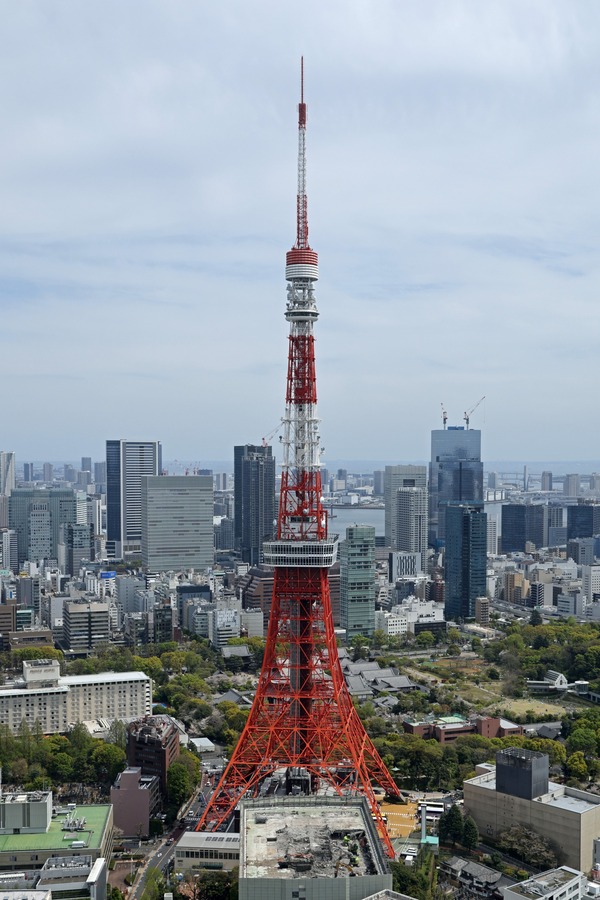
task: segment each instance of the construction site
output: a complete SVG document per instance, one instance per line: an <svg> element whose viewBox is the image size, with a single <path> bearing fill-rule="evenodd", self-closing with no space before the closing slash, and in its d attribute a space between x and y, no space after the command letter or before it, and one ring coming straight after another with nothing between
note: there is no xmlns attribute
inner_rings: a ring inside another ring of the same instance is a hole
<svg viewBox="0 0 600 900"><path fill-rule="evenodd" d="M332 879L340 881L341 894L345 896L349 886L341 883L355 879L360 883L349 895L365 896L369 893L391 887L391 877L385 855L374 825L368 805L363 798L315 797L273 798L256 801L242 800L240 815L240 897L242 897L242 882L247 881L252 888L267 887L266 882L279 883L295 879L301 879L305 886L312 883L318 894L318 880L323 879L332 887Z"/></svg>

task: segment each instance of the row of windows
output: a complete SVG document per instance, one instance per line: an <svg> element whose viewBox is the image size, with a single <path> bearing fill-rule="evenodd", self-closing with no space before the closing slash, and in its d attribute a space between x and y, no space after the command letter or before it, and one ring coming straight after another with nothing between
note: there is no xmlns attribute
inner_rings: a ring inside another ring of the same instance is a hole
<svg viewBox="0 0 600 900"><path fill-rule="evenodd" d="M206 850L192 851L177 851L177 858L200 859L216 859L239 860L239 852L228 852L211 849L204 849Z"/></svg>

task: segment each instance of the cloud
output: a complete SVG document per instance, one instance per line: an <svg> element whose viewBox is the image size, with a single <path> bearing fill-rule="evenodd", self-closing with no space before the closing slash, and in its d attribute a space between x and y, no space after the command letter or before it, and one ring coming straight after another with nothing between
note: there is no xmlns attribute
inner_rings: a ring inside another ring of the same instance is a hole
<svg viewBox="0 0 600 900"><path fill-rule="evenodd" d="M101 457L106 436L151 434L163 439L165 458L231 458L233 443L259 440L283 414L286 360L284 253L294 243L298 61L304 53L309 110L308 173L311 240L320 254L317 339L319 394L323 438L331 458L425 459L442 399L455 422L476 398L486 393L483 449L490 458L594 457L600 426L589 419L589 393L597 377L593 348L600 338L596 308L599 282L600 8L582 1L526 0L383 2L307 0L302 9L274 0L255 5L236 0L221 5L161 0L91 0L86 3L0 0L0 105L3 110L3 140L0 146L0 285L4 365L14 411L4 438L22 457L73 458L86 451Z"/></svg>

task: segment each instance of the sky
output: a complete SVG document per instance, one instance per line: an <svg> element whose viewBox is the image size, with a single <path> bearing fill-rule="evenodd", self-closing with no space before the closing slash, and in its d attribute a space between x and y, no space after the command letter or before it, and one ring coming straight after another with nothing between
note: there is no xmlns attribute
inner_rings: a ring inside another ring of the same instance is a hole
<svg viewBox="0 0 600 900"><path fill-rule="evenodd" d="M484 459L591 459L599 456L600 420L595 407L600 337L600 3L578 0L289 0L0 0L0 255L1 351L5 407L0 444L21 459L102 458L106 438L161 439L165 459L229 459L234 444L257 443L277 429L284 411L286 348L284 253L294 244L299 60L304 54L310 243L319 253L317 368L324 459L422 460L428 457L431 429L441 427L441 403L455 426L483 395L470 424L481 429Z"/></svg>

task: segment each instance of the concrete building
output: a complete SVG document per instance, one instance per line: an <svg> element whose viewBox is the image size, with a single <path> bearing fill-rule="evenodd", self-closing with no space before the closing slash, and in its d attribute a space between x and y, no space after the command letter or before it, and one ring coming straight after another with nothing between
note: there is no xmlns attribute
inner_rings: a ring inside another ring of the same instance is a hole
<svg viewBox="0 0 600 900"><path fill-rule="evenodd" d="M106 444L107 506L107 555L117 558L129 555L141 554L142 532L142 477L147 476L159 476L162 470L162 447L159 441L108 440Z"/></svg>
<svg viewBox="0 0 600 900"><path fill-rule="evenodd" d="M587 878L582 872L566 866L536 874L524 881L505 887L503 891L504 900L586 900L599 896L600 887L596 884L590 885Z"/></svg>
<svg viewBox="0 0 600 900"><path fill-rule="evenodd" d="M563 493L566 497L575 498L579 496L581 488L581 480L579 474L568 474L564 476L563 487Z"/></svg>
<svg viewBox="0 0 600 900"><path fill-rule="evenodd" d="M483 464L481 460L481 430L458 427L449 427L445 429L436 429L431 432L431 460L429 470L429 542L434 546L444 545L445 537L445 510L449 503L483 504Z"/></svg>
<svg viewBox="0 0 600 900"><path fill-rule="evenodd" d="M517 748L511 748L496 754L496 766L479 766L477 776L464 782L464 807L477 823L482 839L496 836L519 822L555 844L568 866L586 872L592 868L594 839L600 834L600 796L548 781L548 757L544 754Z"/></svg>
<svg viewBox="0 0 600 900"><path fill-rule="evenodd" d="M25 489L20 488L12 491L9 500L9 527L17 533L17 554L19 568L26 560L57 559L61 525L76 524L76 505L74 491L57 488Z"/></svg>
<svg viewBox="0 0 600 900"><path fill-rule="evenodd" d="M38 722L44 734L65 733L73 723L100 718L117 718L122 719L151 714L152 703L152 680L142 672L104 673L99 675L61 676L59 663L55 660L31 660L23 662L23 679L0 686L0 724L8 727L12 733L17 734L23 719L32 730Z"/></svg>
<svg viewBox="0 0 600 900"><path fill-rule="evenodd" d="M398 538L397 534L398 522L397 504L398 490L406 488L412 488L427 489L427 470L425 466L405 465L396 465L394 466L386 466L384 472L383 487L385 506L385 545L393 550L403 549L398 546Z"/></svg>
<svg viewBox="0 0 600 900"><path fill-rule="evenodd" d="M589 604L600 598L600 565L582 565L582 592Z"/></svg>
<svg viewBox="0 0 600 900"><path fill-rule="evenodd" d="M541 490L545 492L553 490L553 472L546 470L541 473Z"/></svg>
<svg viewBox="0 0 600 900"><path fill-rule="evenodd" d="M354 636L359 635L370 637L374 634L375 626L376 570L375 563L375 527L366 525L355 525L347 527L345 540L340 543L340 600L341 624L346 630L346 640L349 644Z"/></svg>
<svg viewBox="0 0 600 900"><path fill-rule="evenodd" d="M76 856L51 856L41 868L36 885L36 890L43 891L50 891L52 897L72 897L89 898L89 900L106 900L108 879L107 860L101 857L95 858L88 855Z"/></svg>
<svg viewBox="0 0 600 900"><path fill-rule="evenodd" d="M234 531L236 547L240 552L242 560L256 566L262 562L262 544L273 539L275 532L276 504L275 499L275 461L271 446L240 445L234 447Z"/></svg>
<svg viewBox="0 0 600 900"><path fill-rule="evenodd" d="M202 869L229 871L239 867L240 851L240 837L238 833L227 833L219 832L211 833L191 831L185 831L177 843L174 853L175 865L175 871L184 873L193 869Z"/></svg>
<svg viewBox="0 0 600 900"><path fill-rule="evenodd" d="M0 495L8 497L15 488L16 483L15 455L14 451L0 451Z"/></svg>
<svg viewBox="0 0 600 900"><path fill-rule="evenodd" d="M242 800L240 804L239 900L288 900L295 896L304 900L362 900L372 894L392 887L392 879L382 845L364 799L313 796L306 797L267 798L260 800Z"/></svg>
<svg viewBox="0 0 600 900"><path fill-rule="evenodd" d="M100 645L109 643L110 638L109 615L109 604L105 602L96 602L84 599L80 601L65 602L63 608L64 626L63 639L62 643L64 648L78 654L88 654Z"/></svg>
<svg viewBox="0 0 600 900"><path fill-rule="evenodd" d="M14 573L18 572L18 543L16 531L3 526L0 530L0 547L2 568L10 571ZM8 503L6 506L7 517L8 515Z"/></svg>
<svg viewBox="0 0 600 900"><path fill-rule="evenodd" d="M113 843L113 821L111 804L82 806L77 809L65 809L53 818L53 799L51 791L36 791L28 793L3 793L0 799L0 872L18 872L41 869L48 860L64 855L68 851L71 857L81 859L93 864L99 859L110 859Z"/></svg>
<svg viewBox="0 0 600 900"><path fill-rule="evenodd" d="M204 571L214 565L213 482L212 476L147 476L142 478L141 508L142 512L142 562L145 570L153 573L190 570Z"/></svg>
<svg viewBox="0 0 600 900"><path fill-rule="evenodd" d="M150 819L161 809L161 798L159 778L154 775L143 775L140 767L130 767L118 774L115 784L111 787L110 800L113 806L114 825L122 831L124 836L147 837L150 832Z"/></svg>
<svg viewBox="0 0 600 900"><path fill-rule="evenodd" d="M165 797L167 792L167 773L170 766L178 757L180 752L179 730L172 719L168 716L146 716L129 724L127 730L127 760L130 767L139 767L141 772L145 776L158 776L160 789Z"/></svg>
<svg viewBox="0 0 600 900"><path fill-rule="evenodd" d="M208 639L216 649L221 649L226 646L231 638L240 637L241 631L241 615L239 609L229 609L217 607L207 612Z"/></svg>

